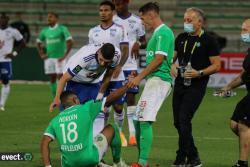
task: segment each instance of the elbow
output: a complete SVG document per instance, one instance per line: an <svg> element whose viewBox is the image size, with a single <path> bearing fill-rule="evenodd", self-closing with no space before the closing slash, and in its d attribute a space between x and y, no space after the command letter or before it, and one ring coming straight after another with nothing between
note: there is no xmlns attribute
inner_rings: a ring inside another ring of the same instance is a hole
<svg viewBox="0 0 250 167"><path fill-rule="evenodd" d="M219 63L220 64L216 64L216 67L215 72L219 72L221 68L221 64Z"/></svg>

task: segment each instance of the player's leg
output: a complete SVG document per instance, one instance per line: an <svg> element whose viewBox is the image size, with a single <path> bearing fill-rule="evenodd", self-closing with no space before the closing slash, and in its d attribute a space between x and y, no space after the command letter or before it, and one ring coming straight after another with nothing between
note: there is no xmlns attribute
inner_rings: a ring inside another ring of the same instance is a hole
<svg viewBox="0 0 250 167"><path fill-rule="evenodd" d="M122 129L124 121L124 114L123 105L125 101L125 95L123 96L114 102L113 101L114 115L114 120L118 127L120 131L120 135L123 148L124 147L128 146L127 145L127 141L125 136L123 132L122 133ZM122 87L123 85L123 81L112 81L110 84L110 88L111 92L112 92Z"/></svg>
<svg viewBox="0 0 250 167"><path fill-rule="evenodd" d="M5 110L5 105L8 98L10 92L10 88L9 81L11 79L12 75L12 66L11 62L1 62L1 66L0 64L1 70L1 76L2 84L1 93L0 110L3 111Z"/></svg>
<svg viewBox="0 0 250 167"><path fill-rule="evenodd" d="M230 124L230 128L233 132L235 134L238 136L239 136L238 125L239 120L241 115L240 116L240 112L244 106L245 101L246 97L245 97L240 101L238 102L235 108L231 118Z"/></svg>
<svg viewBox="0 0 250 167"><path fill-rule="evenodd" d="M140 135L138 144L139 146L139 158L138 162L142 167L146 167L148 164L148 160L149 154L151 150L152 140L153 142L153 136L152 123L156 120L156 116L159 110L165 99L168 95L171 89L171 84L167 82L163 81L159 78L158 77L154 77L149 79L146 83L143 91L137 106L136 114L135 118L135 123L137 123L136 121L139 121L140 131ZM139 128L135 125L136 129L137 132Z"/></svg>
<svg viewBox="0 0 250 167"><path fill-rule="evenodd" d="M113 166L118 167L127 167L127 166L121 159L121 142L120 137L119 130L116 124L111 124L113 125L106 125L104 129L102 130L100 134L99 134L95 137L94 142L98 149L99 155L99 159L100 161L103 157L109 146L111 147L113 160L114 164Z"/></svg>
<svg viewBox="0 0 250 167"><path fill-rule="evenodd" d="M129 145L136 145L135 129L133 121L133 118L135 114L136 110L136 101L135 97L138 92L139 94L139 87L134 87L136 88L130 88L127 92L126 98L127 106L127 115L129 131ZM127 82L129 75L137 76L137 71L135 70L131 70L127 71L124 71L124 75Z"/></svg>
<svg viewBox="0 0 250 167"><path fill-rule="evenodd" d="M44 66L45 74L49 76L50 80L50 89L53 96L53 98L56 94L57 87L57 83L56 80L57 82L56 66L56 59L51 58L47 58L49 59L44 60Z"/></svg>

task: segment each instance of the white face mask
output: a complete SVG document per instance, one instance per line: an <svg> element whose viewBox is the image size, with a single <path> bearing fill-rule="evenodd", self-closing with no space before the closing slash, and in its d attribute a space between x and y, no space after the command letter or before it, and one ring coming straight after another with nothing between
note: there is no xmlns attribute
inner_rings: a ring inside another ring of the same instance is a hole
<svg viewBox="0 0 250 167"><path fill-rule="evenodd" d="M195 32L194 31L194 27L192 23L184 23L184 32L191 33Z"/></svg>
<svg viewBox="0 0 250 167"><path fill-rule="evenodd" d="M250 43L250 34L248 33L244 33L242 34L241 35L241 39L243 42Z"/></svg>

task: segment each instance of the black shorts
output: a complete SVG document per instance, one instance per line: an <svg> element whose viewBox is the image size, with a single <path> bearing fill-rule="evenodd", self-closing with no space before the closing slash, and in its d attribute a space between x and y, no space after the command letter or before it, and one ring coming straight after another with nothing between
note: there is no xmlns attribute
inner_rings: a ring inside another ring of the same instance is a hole
<svg viewBox="0 0 250 167"><path fill-rule="evenodd" d="M249 128L250 126L250 93L249 93L237 104L233 114L231 118L231 120L238 122L240 122L248 126Z"/></svg>

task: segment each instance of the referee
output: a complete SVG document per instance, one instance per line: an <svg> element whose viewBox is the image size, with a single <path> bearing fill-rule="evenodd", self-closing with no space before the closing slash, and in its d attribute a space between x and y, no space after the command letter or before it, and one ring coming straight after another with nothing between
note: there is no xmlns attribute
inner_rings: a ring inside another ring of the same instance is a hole
<svg viewBox="0 0 250 167"><path fill-rule="evenodd" d="M239 138L240 154L238 162L232 167L248 167L248 161L249 149L250 143L249 145L250 133L250 80L250 49L249 47L247 55L244 60L243 63L243 69L239 76L232 80L229 84L222 88L222 93L229 91L241 85L245 84L247 89L247 95L244 97L242 99L237 105L231 118L231 123L230 121L231 128L236 135L240 137ZM250 19L248 19L243 22L242 27L241 37L242 41L246 43L250 43Z"/></svg>
<svg viewBox="0 0 250 167"><path fill-rule="evenodd" d="M188 8L184 15L184 32L178 35L175 42L175 48L174 63L178 58L179 65L173 64L172 67L172 74L177 75L175 82L173 96L173 100L172 104L173 108L174 124L178 132L179 139L176 159L172 165L174 167L181 167L187 165L191 167L200 167L202 166L196 146L195 146L192 134L192 119L202 100L205 94L208 81L210 75L219 71L220 67L219 48L214 38L213 38L202 29L204 21L204 12L198 8ZM184 79L191 79L191 85L188 86L184 85ZM190 61L193 70L185 70L185 68ZM177 73L177 69L179 69Z"/></svg>

